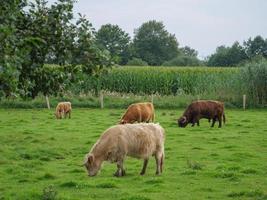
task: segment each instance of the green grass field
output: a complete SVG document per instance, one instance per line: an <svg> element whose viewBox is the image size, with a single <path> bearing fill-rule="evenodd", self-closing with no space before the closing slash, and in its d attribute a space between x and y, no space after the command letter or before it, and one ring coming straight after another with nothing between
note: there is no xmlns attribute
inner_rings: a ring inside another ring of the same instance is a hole
<svg viewBox="0 0 267 200"><path fill-rule="evenodd" d="M200 120L200 127L178 128L175 119L182 114L182 110L156 110L156 120L166 129L165 155L166 155L164 171L161 176L155 176L155 160L151 158L148 165L147 173L144 177L139 175L143 161L130 158L126 159L126 176L121 178L112 177L116 169L115 164L104 163L100 174L95 177L88 177L84 168L80 166L83 162L84 156L99 137L102 132L110 126L116 123L123 112L123 109L74 109L72 119L60 120L54 120L53 111L44 110L0 109L0 199L53 199L54 195L56 199L106 199L131 200L182 199L190 200L211 199L253 199L262 200L267 198L267 110L226 110L227 123L222 129L210 128L207 120Z"/></svg>

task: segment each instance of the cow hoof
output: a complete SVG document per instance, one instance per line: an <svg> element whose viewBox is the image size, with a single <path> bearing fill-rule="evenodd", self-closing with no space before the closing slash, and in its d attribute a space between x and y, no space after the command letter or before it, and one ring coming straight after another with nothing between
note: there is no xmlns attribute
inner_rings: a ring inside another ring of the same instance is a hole
<svg viewBox="0 0 267 200"><path fill-rule="evenodd" d="M116 173L114 173L114 176L117 177L121 177L123 175Z"/></svg>
<svg viewBox="0 0 267 200"><path fill-rule="evenodd" d="M116 171L114 174L114 176L119 177L123 176L122 175L119 171Z"/></svg>
<svg viewBox="0 0 267 200"><path fill-rule="evenodd" d="M141 172L140 174L141 176L145 175L145 172Z"/></svg>
<svg viewBox="0 0 267 200"><path fill-rule="evenodd" d="M114 174L114 176L119 177L125 176L126 174L125 170L122 170L121 173L118 169Z"/></svg>

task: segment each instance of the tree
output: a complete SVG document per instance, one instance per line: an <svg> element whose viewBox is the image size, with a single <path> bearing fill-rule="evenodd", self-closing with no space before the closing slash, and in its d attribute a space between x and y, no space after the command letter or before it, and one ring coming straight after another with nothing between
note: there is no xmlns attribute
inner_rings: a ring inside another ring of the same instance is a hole
<svg viewBox="0 0 267 200"><path fill-rule="evenodd" d="M197 57L185 55L180 55L170 60L163 63L162 66L199 66L201 63L198 59Z"/></svg>
<svg viewBox="0 0 267 200"><path fill-rule="evenodd" d="M216 52L209 57L207 63L208 66L236 66L240 63L246 60L247 58L244 48L237 42L236 42L230 47L221 46L217 47Z"/></svg>
<svg viewBox="0 0 267 200"><path fill-rule="evenodd" d="M76 26L72 23L73 19L73 12L72 14L74 0L60 0L52 4L47 13L48 17L47 23L47 27L49 30L51 36L46 38L49 39L49 45L48 53L46 57L46 63L49 63L63 65L71 63L72 51L74 47L73 40L76 36Z"/></svg>
<svg viewBox="0 0 267 200"><path fill-rule="evenodd" d="M186 47L179 48L179 54L174 58L170 60L166 61L161 65L163 66L197 66L201 65L201 61L197 58L198 53L195 49L188 47L190 46L184 46Z"/></svg>
<svg viewBox="0 0 267 200"><path fill-rule="evenodd" d="M50 7L45 0L34 0L27 3L22 0L7 1L0 5L1 12L0 17L1 21L0 30L1 47L0 48L0 95L6 92L6 96L17 87L20 95L24 98L30 97L34 98L40 93L47 95L57 95L67 85L66 79L70 77L73 81L75 71L82 71L89 75L95 75L100 74L102 70L111 65L109 54L100 50L96 45L94 33L91 23L81 15L76 24L73 23L73 4L76 0L59 0ZM58 68L45 67L45 62L52 62L63 66Z"/></svg>
<svg viewBox="0 0 267 200"><path fill-rule="evenodd" d="M181 53L185 55L186 56L197 57L198 53L196 50L188 46L186 46L181 48L180 49Z"/></svg>
<svg viewBox="0 0 267 200"><path fill-rule="evenodd" d="M168 33L164 26L162 22L158 22L154 20L142 24L135 32L134 39L133 38L134 57L140 58L145 61L150 65L161 65L165 61L169 60L177 56L178 52L179 52L178 47L178 43L176 39L175 35Z"/></svg>
<svg viewBox="0 0 267 200"><path fill-rule="evenodd" d="M74 42L73 56L72 63L74 65L81 65L83 71L89 75L99 75L102 70L107 67L111 67L112 63L110 59L110 55L108 51L99 49L98 46L95 41L94 30L91 23L86 19L85 20L85 16L80 15L80 17L76 24L77 29L76 30L76 39Z"/></svg>
<svg viewBox="0 0 267 200"><path fill-rule="evenodd" d="M23 38L19 37L17 33L17 24L19 20L22 17L23 13L22 7L23 9L25 2L21 0L15 0L11 1L5 1L1 2L0 7L0 22L1 20L0 29L0 44L1 42L0 49L0 98L4 96L8 97L15 93L17 88L19 72L19 68L21 67L20 62L24 55L24 50L17 47L23 42Z"/></svg>
<svg viewBox="0 0 267 200"><path fill-rule="evenodd" d="M55 55L59 62L63 64L66 57L61 48L63 48L66 53L68 49L64 49L65 45L68 41L62 35L62 30L67 26L66 23L72 19L71 15L74 0L61 0L53 5L50 9L45 0L37 0L29 3L29 8L18 25L19 33L22 37L27 38L20 48L24 48L26 51L26 55L22 62L22 66L20 70L19 82L18 86L21 96L25 98L29 97L34 98L41 92L45 95L49 95L53 90L53 94L58 92L57 88L61 88L60 86L54 87L48 83L55 83L59 85L63 83L59 80L49 80L57 76L48 76L45 69L43 68L47 59L51 54ZM53 15L57 9L57 15ZM51 86L52 90L46 90ZM41 80L48 80L44 83ZM60 48L55 48L58 46L63 46Z"/></svg>
<svg viewBox="0 0 267 200"><path fill-rule="evenodd" d="M130 41L130 37L129 34L122 30L118 25L106 24L107 25L102 25L101 27L96 34L96 39L97 43L101 49L105 49L109 51L112 59L115 63L120 64L126 64L128 60L128 50Z"/></svg>
<svg viewBox="0 0 267 200"><path fill-rule="evenodd" d="M252 58L256 56L262 56L266 58L267 58L267 39L264 40L261 36L257 36L253 39L249 38L248 40L244 42L244 46L246 53L249 58Z"/></svg>

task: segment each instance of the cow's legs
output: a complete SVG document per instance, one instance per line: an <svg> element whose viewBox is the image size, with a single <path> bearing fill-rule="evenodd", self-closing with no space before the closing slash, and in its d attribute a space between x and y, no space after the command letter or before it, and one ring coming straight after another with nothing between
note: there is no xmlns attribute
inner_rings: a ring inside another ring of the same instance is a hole
<svg viewBox="0 0 267 200"><path fill-rule="evenodd" d="M147 158L148 159L144 159L143 167L141 173L140 171L140 175L144 175L145 174L148 162L149 159Z"/></svg>
<svg viewBox="0 0 267 200"><path fill-rule="evenodd" d="M196 118L195 117L192 121L192 127L196 126L195 125L195 123L197 123L199 127L199 120Z"/></svg>
<svg viewBox="0 0 267 200"><path fill-rule="evenodd" d="M67 112L65 111L63 113L64 115L65 120L66 118Z"/></svg>
<svg viewBox="0 0 267 200"><path fill-rule="evenodd" d="M222 126L222 115L221 115L218 117L219 125L218 127L221 128Z"/></svg>
<svg viewBox="0 0 267 200"><path fill-rule="evenodd" d="M161 152L157 152L155 155L156 165L156 175L159 175L160 173L161 163L162 153Z"/></svg>
<svg viewBox="0 0 267 200"><path fill-rule="evenodd" d="M125 170L123 168L123 160L121 160L117 162L117 170L114 175L115 176L120 177L125 175Z"/></svg>
<svg viewBox="0 0 267 200"><path fill-rule="evenodd" d="M164 158L164 154L163 152L161 156L160 169L161 174L163 170Z"/></svg>
<svg viewBox="0 0 267 200"><path fill-rule="evenodd" d="M212 123L211 127L215 127L214 126L216 120L216 117L215 117L212 119Z"/></svg>
<svg viewBox="0 0 267 200"><path fill-rule="evenodd" d="M69 120L71 117L71 111L69 111Z"/></svg>

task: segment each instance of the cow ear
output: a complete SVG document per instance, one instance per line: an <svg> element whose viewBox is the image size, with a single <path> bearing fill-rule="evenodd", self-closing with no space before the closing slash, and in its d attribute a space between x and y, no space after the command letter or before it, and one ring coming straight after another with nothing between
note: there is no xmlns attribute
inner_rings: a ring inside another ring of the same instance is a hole
<svg viewBox="0 0 267 200"><path fill-rule="evenodd" d="M94 161L94 155L90 154L92 155L89 155L87 159L88 163L92 164Z"/></svg>

